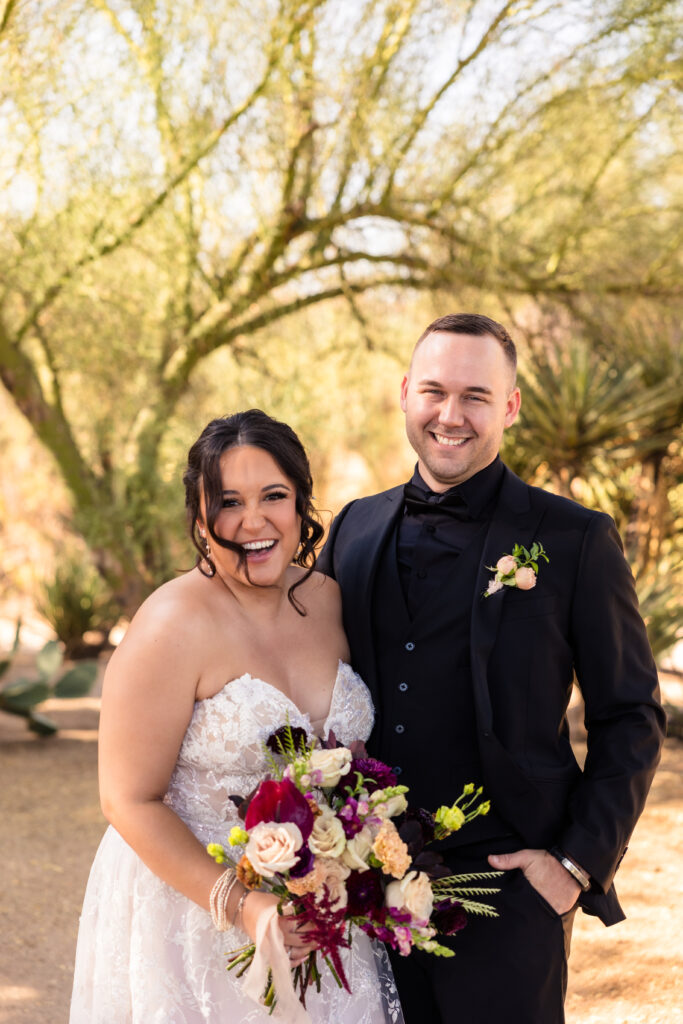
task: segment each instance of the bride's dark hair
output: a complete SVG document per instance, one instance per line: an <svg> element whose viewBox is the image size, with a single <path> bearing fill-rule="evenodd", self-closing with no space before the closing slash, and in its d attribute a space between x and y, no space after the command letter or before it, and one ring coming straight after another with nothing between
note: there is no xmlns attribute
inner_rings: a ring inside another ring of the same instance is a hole
<svg viewBox="0 0 683 1024"><path fill-rule="evenodd" d="M308 457L297 435L288 425L269 416L259 409L252 409L211 420L188 452L188 463L183 478L188 526L192 541L198 553L197 566L204 575L215 576L216 567L199 534L197 519L200 514L200 497L203 492L205 502L207 531L215 544L238 553L240 566L248 573L244 551L241 545L222 538L215 533L215 523L223 505L223 487L219 460L225 451L238 446L254 446L270 454L283 472L294 484L296 510L301 519L300 545L293 562L308 570L288 589L288 599L299 614L306 615L305 610L293 593L314 571L316 560L315 548L325 533L312 504L312 481ZM204 569L202 563L209 566L209 573Z"/></svg>

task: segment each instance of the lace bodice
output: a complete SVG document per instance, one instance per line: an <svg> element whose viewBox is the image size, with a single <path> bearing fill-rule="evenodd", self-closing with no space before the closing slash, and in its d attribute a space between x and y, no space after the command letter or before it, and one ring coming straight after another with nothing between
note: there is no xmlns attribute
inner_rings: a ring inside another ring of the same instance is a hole
<svg viewBox="0 0 683 1024"><path fill-rule="evenodd" d="M230 799L231 795L248 796L269 771L262 744L273 731L288 721L292 726L303 727L312 737L314 730L310 717L299 709L288 696L268 683L247 673L229 682L213 697L197 702L181 747L165 800L203 842L223 841L227 830L238 821L236 806ZM349 665L340 661L331 699L330 709L323 725L323 740L332 731L340 743L347 744L359 739L367 740L373 726L373 707L367 687Z"/></svg>

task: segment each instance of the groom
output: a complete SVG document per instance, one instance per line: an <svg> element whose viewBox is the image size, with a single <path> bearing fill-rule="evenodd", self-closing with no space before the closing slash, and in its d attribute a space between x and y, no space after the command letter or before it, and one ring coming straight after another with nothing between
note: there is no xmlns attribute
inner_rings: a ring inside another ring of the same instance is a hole
<svg viewBox="0 0 683 1024"><path fill-rule="evenodd" d="M454 800L465 782L482 782L493 809L442 844L445 861L453 872L504 870L495 919L473 917L452 941L456 956L446 960L418 952L392 960L407 1024L447 1024L456 1019L472 1024L562 1024L571 928L577 904L609 925L624 919L612 882L645 800L658 759L664 728L656 672L620 540L610 517L522 483L500 460L498 452L504 430L514 423L520 407L515 347L505 327L482 315L457 314L434 320L418 341L400 392L408 438L419 459L410 483L348 504L335 519L318 567L340 582L353 663L372 691L377 713L369 752L392 765L410 790L410 803L431 809ZM497 562L518 544L528 548L540 542L550 562L540 561L534 589L507 587L484 597ZM585 701L589 754L581 770L570 747L566 713L575 672Z"/></svg>

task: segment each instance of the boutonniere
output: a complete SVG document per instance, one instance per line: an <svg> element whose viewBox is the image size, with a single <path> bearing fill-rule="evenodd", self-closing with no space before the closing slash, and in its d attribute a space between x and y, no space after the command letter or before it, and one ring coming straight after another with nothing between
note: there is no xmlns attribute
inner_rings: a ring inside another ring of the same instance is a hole
<svg viewBox="0 0 683 1024"><path fill-rule="evenodd" d="M505 586L517 588L521 590L530 590L535 586L538 572L538 562L541 557L549 564L549 559L542 544L535 542L529 550L519 544L515 544L512 554L504 554L497 562L495 566L485 566L491 571L495 572L495 576L491 579L483 596L488 597L497 592L502 590Z"/></svg>

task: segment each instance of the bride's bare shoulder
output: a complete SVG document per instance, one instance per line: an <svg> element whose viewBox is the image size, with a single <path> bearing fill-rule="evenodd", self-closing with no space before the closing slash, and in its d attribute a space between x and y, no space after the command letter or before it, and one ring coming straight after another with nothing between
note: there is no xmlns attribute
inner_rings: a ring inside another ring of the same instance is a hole
<svg viewBox="0 0 683 1024"><path fill-rule="evenodd" d="M150 594L136 612L128 629L126 636L134 641L142 637L148 642L160 636L181 638L196 631L197 622L202 620L201 612L204 601L203 589L196 579L193 571L178 577L163 584Z"/></svg>
<svg viewBox="0 0 683 1024"><path fill-rule="evenodd" d="M341 591L336 581L322 573L315 571L294 591L294 596L298 598L308 611L337 616L341 613Z"/></svg>

